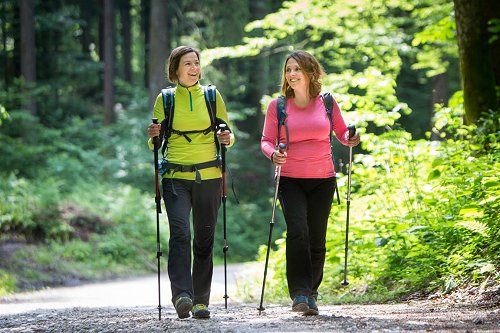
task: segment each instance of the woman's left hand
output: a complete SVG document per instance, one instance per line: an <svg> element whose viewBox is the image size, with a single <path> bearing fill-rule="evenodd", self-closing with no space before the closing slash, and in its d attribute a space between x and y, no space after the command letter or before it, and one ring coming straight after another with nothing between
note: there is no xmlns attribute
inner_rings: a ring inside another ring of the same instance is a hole
<svg viewBox="0 0 500 333"><path fill-rule="evenodd" d="M220 131L220 129L217 133L217 136L220 143L224 145L229 145L230 143L230 131L226 130L224 131Z"/></svg>
<svg viewBox="0 0 500 333"><path fill-rule="evenodd" d="M347 146L352 147L357 146L360 142L360 138L359 134L356 133L355 135L350 138L348 138L347 145Z"/></svg>

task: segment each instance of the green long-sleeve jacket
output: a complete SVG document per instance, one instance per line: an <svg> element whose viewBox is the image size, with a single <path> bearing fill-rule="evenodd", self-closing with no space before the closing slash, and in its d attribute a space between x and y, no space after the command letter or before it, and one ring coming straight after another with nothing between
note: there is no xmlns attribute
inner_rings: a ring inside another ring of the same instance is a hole
<svg viewBox="0 0 500 333"><path fill-rule="evenodd" d="M204 130L210 126L210 117L207 109L203 90L201 84L187 88L177 84L175 95L175 107L172 128L178 131ZM177 164L189 165L212 161L217 158L217 151L214 141L214 132L209 132L208 134L198 133L189 134L190 143L184 136L174 133L170 136L166 153L166 158L169 162ZM230 128L226 107L224 102L218 90L216 96L216 118L220 118L226 122ZM154 106L153 117L158 119L160 123L165 118L163 106L162 93L157 96ZM212 167L199 170L202 180L212 179L221 177L221 170L217 167ZM191 180L195 180L195 172L185 172L177 171L174 173L167 173L162 177ZM234 145L234 135L231 135L231 142L227 147ZM148 144L150 149L153 149L153 144L150 138Z"/></svg>

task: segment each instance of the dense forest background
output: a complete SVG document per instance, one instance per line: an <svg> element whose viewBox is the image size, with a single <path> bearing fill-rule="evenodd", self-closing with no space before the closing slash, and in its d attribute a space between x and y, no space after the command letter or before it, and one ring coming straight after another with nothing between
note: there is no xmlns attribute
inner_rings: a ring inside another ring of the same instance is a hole
<svg viewBox="0 0 500 333"><path fill-rule="evenodd" d="M464 284L499 284L500 248L498 213L499 204L498 103L500 75L500 5L495 0L300 0L292 1L242 0L238 1L144 0L11 0L0 0L0 233L0 293L65 283L69 279L88 280L151 272L157 268L153 157L146 145L146 126L150 122L152 100L165 85L165 62L170 51L179 44L192 45L202 50L203 84L214 83L225 99L238 142L226 155L229 163L227 219L230 262L257 260L265 249L271 210L273 168L260 152L259 142L266 105L279 90L282 61L291 50L307 49L321 61L328 75L323 80L324 90L334 93L348 122L357 125L363 144L355 149L350 229L348 289L340 286L343 269L347 149L339 144L333 146L342 202L333 206L329 225L323 299L386 300L418 292L449 291ZM284 222L279 212L274 231L270 296L287 298L284 270ZM168 248L168 232L163 213L161 231L163 251ZM221 261L223 243L219 227L215 250L216 260ZM234 184L239 204L229 189Z"/></svg>

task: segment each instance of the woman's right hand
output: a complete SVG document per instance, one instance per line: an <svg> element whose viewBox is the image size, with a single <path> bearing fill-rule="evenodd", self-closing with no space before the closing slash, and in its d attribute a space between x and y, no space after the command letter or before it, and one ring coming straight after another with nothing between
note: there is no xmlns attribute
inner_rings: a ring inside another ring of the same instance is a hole
<svg viewBox="0 0 500 333"><path fill-rule="evenodd" d="M148 131L148 137L150 138L157 137L160 135L160 131L161 125L159 124L151 123L148 127L147 133Z"/></svg>
<svg viewBox="0 0 500 333"><path fill-rule="evenodd" d="M271 156L271 160L275 166L280 166L287 162L286 161L287 156L286 152L281 152L278 150L276 150Z"/></svg>

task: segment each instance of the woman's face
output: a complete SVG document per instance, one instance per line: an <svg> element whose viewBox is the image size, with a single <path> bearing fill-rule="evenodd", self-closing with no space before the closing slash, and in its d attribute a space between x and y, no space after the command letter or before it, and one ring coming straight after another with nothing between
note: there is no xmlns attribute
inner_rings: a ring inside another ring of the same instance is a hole
<svg viewBox="0 0 500 333"><path fill-rule="evenodd" d="M295 90L302 89L306 90L309 85L309 77L305 74L296 60L290 57L287 62L285 68L285 77L287 81L291 88Z"/></svg>
<svg viewBox="0 0 500 333"><path fill-rule="evenodd" d="M187 53L181 57L179 62L179 66L176 72L179 82L182 86L189 87L193 86L199 81L201 74L201 68L199 60L197 55L194 51L189 53Z"/></svg>

